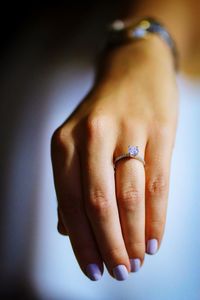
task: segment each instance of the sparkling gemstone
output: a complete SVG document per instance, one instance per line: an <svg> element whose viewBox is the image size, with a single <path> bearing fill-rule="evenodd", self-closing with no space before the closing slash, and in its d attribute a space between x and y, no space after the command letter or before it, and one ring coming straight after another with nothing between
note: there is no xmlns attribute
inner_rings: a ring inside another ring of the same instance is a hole
<svg viewBox="0 0 200 300"><path fill-rule="evenodd" d="M134 156L136 156L139 152L139 150L137 146L129 146L128 149L128 153Z"/></svg>

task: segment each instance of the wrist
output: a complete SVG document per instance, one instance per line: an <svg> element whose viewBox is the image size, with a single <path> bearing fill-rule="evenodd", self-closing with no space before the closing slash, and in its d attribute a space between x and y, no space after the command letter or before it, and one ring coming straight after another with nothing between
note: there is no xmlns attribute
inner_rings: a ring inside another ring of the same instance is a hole
<svg viewBox="0 0 200 300"><path fill-rule="evenodd" d="M174 70L174 62L172 54L169 48L163 40L159 36L151 34L144 38L125 44L121 44L116 47L110 49L106 49L102 54L101 58L99 62L99 72L98 79L103 80L112 79L118 82L123 80L123 78L131 78L133 73L135 73L135 70L141 70L145 71L145 74L148 70L157 69L165 69L166 73L171 72L175 73Z"/></svg>

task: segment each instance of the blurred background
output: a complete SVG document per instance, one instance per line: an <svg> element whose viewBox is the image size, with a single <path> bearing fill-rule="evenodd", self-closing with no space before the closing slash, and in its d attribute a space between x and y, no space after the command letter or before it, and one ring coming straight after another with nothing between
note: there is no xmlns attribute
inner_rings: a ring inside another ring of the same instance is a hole
<svg viewBox="0 0 200 300"><path fill-rule="evenodd" d="M1 45L0 134L0 294L0 299L77 300L148 300L200 300L200 294L200 237L199 233L200 225L200 138L199 134L200 122L200 80L195 69L195 77L191 77L193 63L189 64L190 76L181 73L177 78L180 91L180 111L176 142L172 163L167 225L162 246L158 254L152 257L146 257L143 268L124 282L116 282L105 272L103 278L98 282L92 282L81 273L74 257L68 238L57 234L56 198L54 189L50 157L50 139L55 128L63 122L88 91L93 83L95 57L101 50L105 36L105 25L116 17L119 9L119 1L85 1L81 5L74 1L44 4L36 0L33 4L8 3L1 10Z"/></svg>

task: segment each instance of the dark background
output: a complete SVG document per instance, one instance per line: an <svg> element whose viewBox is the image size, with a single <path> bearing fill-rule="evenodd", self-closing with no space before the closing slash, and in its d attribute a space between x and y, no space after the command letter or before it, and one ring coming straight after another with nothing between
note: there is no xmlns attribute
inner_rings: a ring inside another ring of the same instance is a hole
<svg viewBox="0 0 200 300"><path fill-rule="evenodd" d="M0 92L0 118L1 122L0 131L0 170L1 174L0 189L0 300L14 299L39 299L32 285L31 279L33 250L34 246L35 230L34 225L37 219L37 187L39 175L38 166L39 147L35 141L41 138L40 134L43 126L43 116L47 103L39 98L33 103L30 96L36 90L42 90L47 83L47 73L53 73L58 65L67 64L71 51L78 62L87 61L88 57L93 57L101 43L101 39L104 34L106 24L117 16L121 1L65 1L44 3L40 1L28 2L13 2L9 1L0 8L1 47ZM15 157L17 152L24 148L26 153L22 154L22 161ZM79 44L82 27L87 28L82 37L81 48ZM26 113L32 110L37 112L28 118ZM23 133L24 129L30 137L27 141ZM16 183L16 191L12 184L12 177ZM19 168L14 167L13 162L17 164ZM92 20L93 26L88 25ZM25 124L24 118L28 119Z"/></svg>

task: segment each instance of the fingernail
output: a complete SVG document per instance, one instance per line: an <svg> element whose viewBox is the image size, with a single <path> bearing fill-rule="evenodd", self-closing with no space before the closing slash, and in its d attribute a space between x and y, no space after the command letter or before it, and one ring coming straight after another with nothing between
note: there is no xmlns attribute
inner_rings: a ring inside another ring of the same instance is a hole
<svg viewBox="0 0 200 300"><path fill-rule="evenodd" d="M120 281L126 280L127 279L129 274L128 275L127 267L126 269L125 265L119 265L113 268L113 274L116 279Z"/></svg>
<svg viewBox="0 0 200 300"><path fill-rule="evenodd" d="M149 241L148 239L147 245L147 249L146 251L147 253L152 255L156 253L158 248L158 241L155 239L150 239Z"/></svg>
<svg viewBox="0 0 200 300"><path fill-rule="evenodd" d="M98 265L96 264L88 264L86 268L86 273L89 278L93 281L97 281L97 280L101 279L102 275L101 271Z"/></svg>
<svg viewBox="0 0 200 300"><path fill-rule="evenodd" d="M139 271L141 264L141 263L140 259L136 258L137 259L130 259L131 268L131 272L135 272Z"/></svg>

